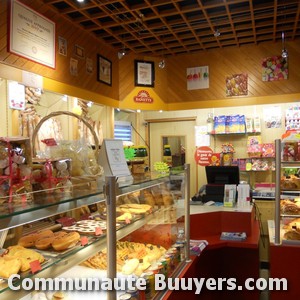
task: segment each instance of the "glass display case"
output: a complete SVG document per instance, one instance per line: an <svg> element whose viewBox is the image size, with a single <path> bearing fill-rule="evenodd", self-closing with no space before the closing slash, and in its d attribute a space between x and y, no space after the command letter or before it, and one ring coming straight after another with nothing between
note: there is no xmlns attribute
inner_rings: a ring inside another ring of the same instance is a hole
<svg viewBox="0 0 300 300"><path fill-rule="evenodd" d="M274 226L275 232L275 244L295 244L300 245L300 175L300 161L293 159L287 159L284 155L284 146L280 139L275 141L276 153L276 187L275 222Z"/></svg>
<svg viewBox="0 0 300 300"><path fill-rule="evenodd" d="M1 273L0 290L0 299L33 299L36 293L24 290L16 291L11 290L8 286L10 275L16 273L21 276L15 278L14 285L18 287L25 278L54 278L62 276L76 276L80 278L85 274L113 279L126 276L149 276L158 272L168 277L177 277L189 261L189 227L189 211L188 198L189 166L187 165L182 169L170 174L149 174L135 178L132 184L119 186L115 176L105 177L105 185L91 189L71 189L63 192L55 191L48 192L42 191L34 193L32 202L10 202L1 204L0 219L1 246L2 260L9 256L23 256L18 251L26 251L35 263L26 265L28 269L22 268L22 263L17 271L9 269ZM117 299L121 293L115 291L108 293L93 295L98 299ZM153 298L162 299L163 290L157 296L153 290L145 296L148 300ZM182 185L173 185L172 175L182 179ZM184 238L178 243L178 232L184 233ZM79 296L75 293L69 297L76 300Z"/></svg>

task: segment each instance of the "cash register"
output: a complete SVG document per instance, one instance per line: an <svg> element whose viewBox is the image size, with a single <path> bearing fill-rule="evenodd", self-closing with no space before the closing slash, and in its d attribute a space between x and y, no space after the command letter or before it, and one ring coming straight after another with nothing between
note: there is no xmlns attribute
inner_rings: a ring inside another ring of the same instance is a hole
<svg viewBox="0 0 300 300"><path fill-rule="evenodd" d="M205 169L207 181L205 188L205 193L202 197L202 202L214 201L215 202L223 202L224 198L224 184L233 184L238 185L240 181L240 177L239 170L238 166L206 166Z"/></svg>

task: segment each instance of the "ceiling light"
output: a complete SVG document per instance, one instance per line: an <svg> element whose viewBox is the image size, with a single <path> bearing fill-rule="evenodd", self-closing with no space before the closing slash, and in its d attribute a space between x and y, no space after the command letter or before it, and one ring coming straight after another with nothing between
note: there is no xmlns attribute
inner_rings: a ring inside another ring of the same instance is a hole
<svg viewBox="0 0 300 300"><path fill-rule="evenodd" d="M288 52L286 48L285 47L285 34L286 33L282 32L282 55L281 53L282 58L288 58Z"/></svg>
<svg viewBox="0 0 300 300"><path fill-rule="evenodd" d="M288 58L288 51L286 49L282 49L282 55L281 53L282 58Z"/></svg>
<svg viewBox="0 0 300 300"><path fill-rule="evenodd" d="M118 52L118 58L120 59L127 54L126 53L125 46L123 49Z"/></svg>
<svg viewBox="0 0 300 300"><path fill-rule="evenodd" d="M219 30L220 29L216 29L214 32L214 36L217 37L219 37L221 34Z"/></svg>
<svg viewBox="0 0 300 300"><path fill-rule="evenodd" d="M82 3L86 0L77 0L77 2Z"/></svg>
<svg viewBox="0 0 300 300"><path fill-rule="evenodd" d="M162 69L165 68L166 64L164 59L163 59L159 62L158 66L160 66L158 67Z"/></svg>

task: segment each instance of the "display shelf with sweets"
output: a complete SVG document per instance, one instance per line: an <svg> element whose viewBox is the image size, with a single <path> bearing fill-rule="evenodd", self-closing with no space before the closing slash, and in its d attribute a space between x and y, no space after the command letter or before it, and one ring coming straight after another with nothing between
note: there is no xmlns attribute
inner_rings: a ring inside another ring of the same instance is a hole
<svg viewBox="0 0 300 300"><path fill-rule="evenodd" d="M285 149L285 144L280 140L276 140L276 178L275 211L275 244L289 244L291 243L300 245L300 200L300 177L299 179L300 162L292 161L286 161L282 160Z"/></svg>
<svg viewBox="0 0 300 300"><path fill-rule="evenodd" d="M116 266L126 273L135 272L140 273L161 260L170 262L176 255L171 251L175 242L177 227L185 227L187 239L189 238L189 215L183 205L179 206L172 194L170 182L170 176L160 176L153 174L150 178L137 179L133 184L123 185L117 188L115 178L106 177L105 194L99 190L95 193L91 191L81 194L71 194L66 198L59 198L57 193L51 195L49 203L49 194L39 203L35 203L35 207L26 208L17 212L13 212L9 215L0 213L1 232L5 233L10 228L14 228L18 234L6 240L4 247L8 245L25 246L49 259L45 265L34 273L21 274L22 279L28 276L32 278L56 278L67 270L86 261L95 262L105 262L105 270L110 278L117 276L112 266ZM23 290L16 294L6 286L0 286L1 300L19 299L27 295L28 291ZM171 276L176 276L189 265L186 260L170 267L174 272L167 273ZM98 208L80 220L78 211L87 206L95 206ZM53 230L45 229L41 232L35 229L41 226L36 224L45 222L48 218L52 220ZM126 217L122 223L118 218L129 213L133 218ZM139 269L132 271L132 267L137 259ZM86 233L85 229L95 230L95 234ZM23 227L27 226L26 235L22 236ZM96 234L97 228L101 228L102 234ZM125 267L126 260L134 261ZM186 256L189 257L189 252L186 248ZM114 253L117 248L118 252Z"/></svg>

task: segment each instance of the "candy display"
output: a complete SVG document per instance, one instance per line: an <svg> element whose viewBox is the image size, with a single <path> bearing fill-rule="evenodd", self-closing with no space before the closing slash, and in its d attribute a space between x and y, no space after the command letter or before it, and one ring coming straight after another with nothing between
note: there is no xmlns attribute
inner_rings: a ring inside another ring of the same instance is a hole
<svg viewBox="0 0 300 300"><path fill-rule="evenodd" d="M55 190L59 192L67 192L71 190L72 184L70 180L71 178L71 159L58 159L54 160L50 159L33 159L32 183L34 190Z"/></svg>
<svg viewBox="0 0 300 300"><path fill-rule="evenodd" d="M230 166L232 163L233 158L233 154L235 151L233 145L229 143L224 143L226 144L222 144L221 156L222 158L222 165L225 166Z"/></svg>
<svg viewBox="0 0 300 300"><path fill-rule="evenodd" d="M31 176L31 169L30 165L31 159L31 155L29 139L24 138L20 137L8 137L6 138L0 138L0 202L6 202L19 201L23 202L32 200L32 188L30 180Z"/></svg>
<svg viewBox="0 0 300 300"><path fill-rule="evenodd" d="M247 142L247 152L250 158L251 157L260 157L262 152L262 146L261 137L259 136L249 136Z"/></svg>

